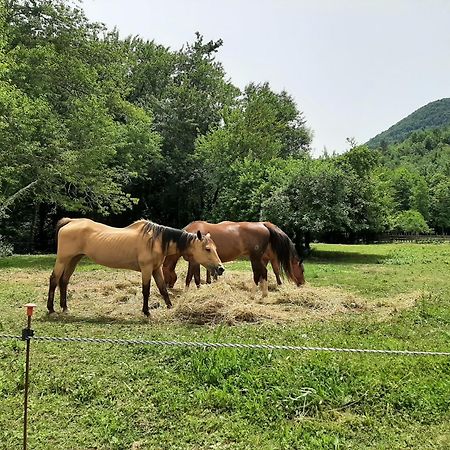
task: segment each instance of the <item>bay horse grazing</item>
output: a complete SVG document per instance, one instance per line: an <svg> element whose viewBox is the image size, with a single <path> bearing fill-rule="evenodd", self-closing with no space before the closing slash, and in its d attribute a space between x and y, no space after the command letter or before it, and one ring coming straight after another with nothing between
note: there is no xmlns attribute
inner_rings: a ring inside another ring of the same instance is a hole
<svg viewBox="0 0 450 450"><path fill-rule="evenodd" d="M115 228L87 219L77 219L63 218L56 225L57 247L57 255L55 265L50 278L47 306L49 313L54 313L54 297L55 289L59 284L60 294L60 305L63 311L67 311L67 286L76 266L82 257L86 256L97 263L108 267L140 271L142 275L143 313L149 316L149 307L148 303L150 290L152 275L168 308L172 306L165 283L162 270L162 264L166 256L179 254L192 263L204 265L208 269L223 274L224 268L218 256L215 244L209 234L203 235L200 230L194 233L163 226L146 220L139 220L124 228Z"/></svg>
<svg viewBox="0 0 450 450"><path fill-rule="evenodd" d="M282 230L270 222L235 222L227 221L214 224L203 221L194 221L183 229L187 231L197 229L204 233L209 233L216 244L219 257L224 262L232 261L238 259L249 259L251 263L255 285L261 284L263 297L268 295L267 276L267 265L270 260L277 278L277 283L281 285L280 271L284 272L288 278L299 286L305 283L303 263L296 251L294 244ZM166 258L163 267L164 277L170 288L174 286L176 278L175 268L180 255L176 254ZM186 281L187 288L194 276L197 288L200 284L200 265L190 261Z"/></svg>

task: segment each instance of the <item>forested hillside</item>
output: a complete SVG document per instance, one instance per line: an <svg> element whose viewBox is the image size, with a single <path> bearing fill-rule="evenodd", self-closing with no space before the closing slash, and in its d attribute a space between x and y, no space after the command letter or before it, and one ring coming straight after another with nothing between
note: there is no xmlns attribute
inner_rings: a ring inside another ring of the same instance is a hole
<svg viewBox="0 0 450 450"><path fill-rule="evenodd" d="M408 138L412 132L440 128L450 126L450 98L446 98L434 101L418 109L389 128L368 141L366 145L371 148L384 147L390 144L398 143Z"/></svg>
<svg viewBox="0 0 450 450"><path fill-rule="evenodd" d="M371 237L384 231L450 232L450 141L448 128L414 133L404 142L379 149L355 145L344 155L313 159L310 154L311 131L300 108L287 92L275 92L269 84L250 83L242 90L234 86L216 57L222 46L222 40L206 42L198 32L191 42L178 51L138 37L120 38L117 32L88 21L82 11L60 0L6 2L1 12L0 45L0 246L4 251L47 251L54 248L54 225L61 216L86 216L121 227L142 216L166 225L181 227L195 219L220 220L271 220L283 228L299 243L306 237L333 240Z"/></svg>

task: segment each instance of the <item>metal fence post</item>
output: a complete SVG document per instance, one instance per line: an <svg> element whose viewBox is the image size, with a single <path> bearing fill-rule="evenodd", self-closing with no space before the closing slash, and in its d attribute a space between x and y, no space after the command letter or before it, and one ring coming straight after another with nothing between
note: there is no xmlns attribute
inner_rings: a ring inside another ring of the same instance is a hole
<svg viewBox="0 0 450 450"><path fill-rule="evenodd" d="M28 409L28 399L29 377L30 355L30 346L31 338L34 334L34 332L31 328L31 322L34 309L37 305L29 303L24 306L27 308L27 327L22 330L22 340L26 340L26 356L25 373L24 396L24 414L23 437L23 450L27 450L27 431Z"/></svg>

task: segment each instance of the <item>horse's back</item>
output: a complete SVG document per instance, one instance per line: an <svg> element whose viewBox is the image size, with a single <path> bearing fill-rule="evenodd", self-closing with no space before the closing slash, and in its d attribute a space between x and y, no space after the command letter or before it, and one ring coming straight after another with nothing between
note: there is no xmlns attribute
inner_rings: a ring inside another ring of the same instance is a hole
<svg viewBox="0 0 450 450"><path fill-rule="evenodd" d="M58 258L68 258L78 255L85 255L97 263L110 267L117 268L126 268L134 270L139 270L138 261L141 253L147 253L145 246L146 242L144 238L136 227L117 228L96 222L91 219L73 219L60 229L58 235Z"/></svg>
<svg viewBox="0 0 450 450"><path fill-rule="evenodd" d="M70 239L71 242L85 240L94 235L123 233L124 228L116 228L85 218L75 218L77 219L72 219L60 228L58 232L58 241Z"/></svg>
<svg viewBox="0 0 450 450"><path fill-rule="evenodd" d="M195 232L198 230L205 234L209 232L217 247L218 254L221 260L225 262L241 258L248 258L252 255L264 252L269 240L269 233L266 227L260 222L240 222L224 221L216 224L203 221L196 221L185 227L186 231Z"/></svg>

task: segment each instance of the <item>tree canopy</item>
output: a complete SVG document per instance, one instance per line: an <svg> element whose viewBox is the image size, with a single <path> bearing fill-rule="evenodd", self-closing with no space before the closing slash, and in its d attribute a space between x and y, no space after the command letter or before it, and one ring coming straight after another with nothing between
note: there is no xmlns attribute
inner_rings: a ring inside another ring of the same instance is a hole
<svg viewBox="0 0 450 450"><path fill-rule="evenodd" d="M133 35L123 40L117 31L89 21L79 7L62 0L18 0L0 3L0 234L20 251L48 250L56 220L63 215L84 215L121 226L143 216L167 225L181 227L193 220L272 220L299 242L306 237L320 239L343 236L366 238L385 231L418 232L450 232L450 129L433 122L434 129L429 129L429 115L416 114L414 131L395 138L396 143L372 141L371 146L357 145L350 139L351 148L343 154L314 159L310 153L312 133L300 108L287 91L277 92L268 83L250 83L242 90L232 84L217 56L223 44L222 39L206 41L200 33L178 51ZM442 101L434 105L439 111L446 103Z"/></svg>

